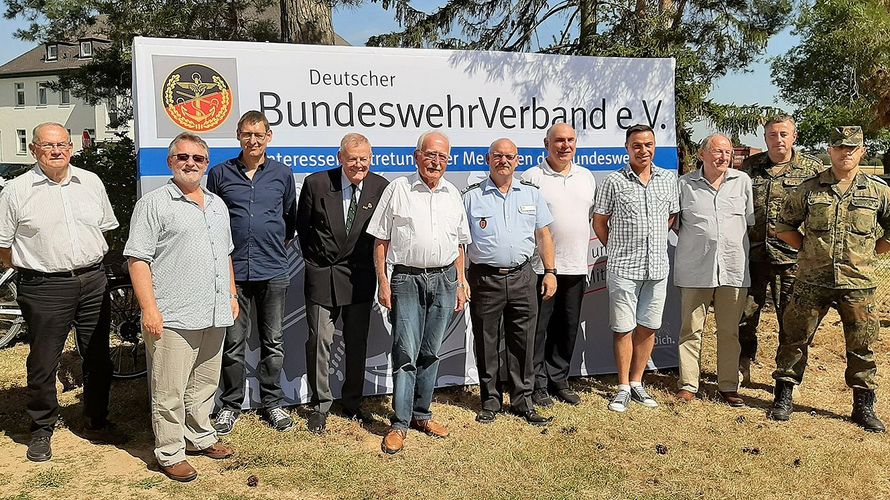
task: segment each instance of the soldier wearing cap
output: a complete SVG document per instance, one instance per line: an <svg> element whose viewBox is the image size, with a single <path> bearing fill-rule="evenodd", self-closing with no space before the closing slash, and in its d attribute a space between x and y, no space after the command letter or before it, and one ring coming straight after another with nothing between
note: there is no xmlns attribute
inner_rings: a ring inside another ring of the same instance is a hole
<svg viewBox="0 0 890 500"><path fill-rule="evenodd" d="M797 250L778 238L775 229L777 218L786 196L804 180L826 169L820 160L793 147L797 137L796 124L793 118L787 115L778 115L764 124L764 138L768 151L749 156L742 164L741 168L752 180L755 222L749 229L751 285L748 290L747 301L739 326L739 341L741 349L739 368L743 384L749 384L751 363L756 357L758 342L757 333L761 312L766 302L768 289L770 288L781 332L781 317L789 299L797 267Z"/></svg>
<svg viewBox="0 0 890 500"><path fill-rule="evenodd" d="M831 168L805 181L787 197L776 226L778 237L800 252L798 258L799 269L791 298L783 316L783 329L780 333L774 377L776 381L774 402L768 416L774 420L785 421L792 415L792 387L801 383L807 360L808 349L818 325L831 306L836 307L843 324L847 355L846 383L854 390L852 421L870 432L882 432L886 429L874 412L876 377L875 356L871 346L878 339L879 321L875 311L875 255L890 251L890 189L882 180L859 171L859 162L864 153L862 129L856 126L844 126L832 130L828 150L832 163ZM879 227L884 230L879 239Z"/></svg>
<svg viewBox="0 0 890 500"><path fill-rule="evenodd" d="M491 144L487 158L491 175L483 182L469 186L463 195L472 241L466 250L470 263L467 276L471 299L470 307L482 407L475 420L482 423L491 423L502 409L502 396L499 375L502 359L499 350L500 338L502 333L506 350L505 360L508 376L505 384L510 391L511 412L538 426L549 424L552 418L539 415L534 408L531 397L535 378L533 361L539 291L544 301L551 299L557 288L556 270L554 266L554 247L548 226L554 221L547 204L536 186L513 177L519 161L516 145L508 139L498 139ZM537 276L529 260L537 249L545 269L539 290Z"/></svg>

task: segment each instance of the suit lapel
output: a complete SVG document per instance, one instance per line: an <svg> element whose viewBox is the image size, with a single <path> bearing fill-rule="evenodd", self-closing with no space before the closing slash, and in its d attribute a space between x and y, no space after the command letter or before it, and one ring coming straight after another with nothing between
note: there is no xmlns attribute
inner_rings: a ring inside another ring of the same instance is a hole
<svg viewBox="0 0 890 500"><path fill-rule="evenodd" d="M343 248L347 238L343 208L341 179L339 169L331 170L330 179L330 190L323 199L324 208L327 216L327 220L336 241L339 247Z"/></svg>
<svg viewBox="0 0 890 500"><path fill-rule="evenodd" d="M360 235L365 223L372 215L376 206L376 200L372 201L374 191L371 180L370 175L363 181L362 188L355 216L351 230L347 240L347 248L352 248Z"/></svg>

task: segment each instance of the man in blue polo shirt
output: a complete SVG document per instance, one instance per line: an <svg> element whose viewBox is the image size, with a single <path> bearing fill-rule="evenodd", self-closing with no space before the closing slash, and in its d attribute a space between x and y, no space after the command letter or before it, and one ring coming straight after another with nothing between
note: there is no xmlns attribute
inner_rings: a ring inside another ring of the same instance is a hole
<svg viewBox="0 0 890 500"><path fill-rule="evenodd" d="M505 385L509 389L511 411L533 425L548 425L553 418L537 414L531 400L535 375L533 361L538 304L537 293L545 300L551 299L557 288L553 243L548 226L554 221L546 202L537 187L513 176L519 161L517 147L508 139L498 139L491 144L487 158L491 174L485 181L468 187L463 196L472 239L466 253L470 261L468 276L471 315L482 406L475 420L482 423L491 423L502 409L501 385L498 380L501 361L499 350L501 331L504 337L508 378ZM545 269L539 290L537 276L529 262L537 247Z"/></svg>
<svg viewBox="0 0 890 500"><path fill-rule="evenodd" d="M293 428L293 418L281 407L283 398L280 377L283 362L282 331L286 292L290 283L287 250L296 228L296 191L291 169L265 155L272 134L268 120L260 111L248 111L239 120L236 133L242 149L239 156L213 167L208 174L207 189L223 199L229 210L234 251L232 255L239 305L242 313L227 330L224 345L220 382L221 404L214 426L220 436L231 432L239 415L244 397L245 374L244 355L251 325L251 302L256 303L260 341L260 360L257 372L262 404L270 425L277 430L284 431Z"/></svg>

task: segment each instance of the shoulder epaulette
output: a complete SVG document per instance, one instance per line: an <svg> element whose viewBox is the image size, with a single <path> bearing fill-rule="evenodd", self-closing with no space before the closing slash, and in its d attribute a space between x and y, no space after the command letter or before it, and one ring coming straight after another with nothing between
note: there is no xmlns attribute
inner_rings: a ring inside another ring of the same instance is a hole
<svg viewBox="0 0 890 500"><path fill-rule="evenodd" d="M881 177L874 174L866 173L866 177L870 179L880 183L886 186L888 185L887 181L885 180Z"/></svg>
<svg viewBox="0 0 890 500"><path fill-rule="evenodd" d="M524 179L520 179L520 184L535 187L533 188L539 189L539 186L536 184L528 180Z"/></svg>
<svg viewBox="0 0 890 500"><path fill-rule="evenodd" d="M474 189L482 187L481 186L482 182L477 182L479 183L472 184L468 186L463 190L461 194L464 195L470 191Z"/></svg>

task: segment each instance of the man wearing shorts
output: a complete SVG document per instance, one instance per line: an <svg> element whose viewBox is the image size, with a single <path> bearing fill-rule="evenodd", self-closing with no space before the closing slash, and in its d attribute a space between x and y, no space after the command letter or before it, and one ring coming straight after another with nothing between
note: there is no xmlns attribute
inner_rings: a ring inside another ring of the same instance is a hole
<svg viewBox="0 0 890 500"><path fill-rule="evenodd" d="M596 195L593 226L595 233L607 250L607 286L609 294L610 327L614 335L614 353L619 382L617 393L608 406L611 411L625 412L631 400L651 408L657 407L656 401L648 395L641 381L654 345L655 333L661 326L669 266L667 247L668 230L679 210L677 178L674 173L654 165L655 137L652 128L645 125L634 125L626 131L626 146L629 156L629 164L607 176Z"/></svg>

